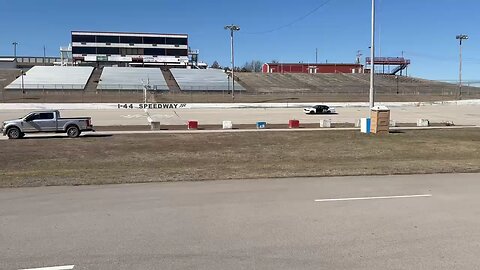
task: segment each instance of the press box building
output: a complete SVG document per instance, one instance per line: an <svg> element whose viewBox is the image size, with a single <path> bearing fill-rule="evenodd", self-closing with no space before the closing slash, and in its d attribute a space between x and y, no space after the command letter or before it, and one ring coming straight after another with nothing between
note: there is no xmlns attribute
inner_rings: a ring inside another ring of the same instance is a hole
<svg viewBox="0 0 480 270"><path fill-rule="evenodd" d="M71 31L72 56L75 64L94 64L98 66L157 66L186 67L189 61L188 52L188 34L165 34L143 33L119 32L101 32L79 31Z"/></svg>

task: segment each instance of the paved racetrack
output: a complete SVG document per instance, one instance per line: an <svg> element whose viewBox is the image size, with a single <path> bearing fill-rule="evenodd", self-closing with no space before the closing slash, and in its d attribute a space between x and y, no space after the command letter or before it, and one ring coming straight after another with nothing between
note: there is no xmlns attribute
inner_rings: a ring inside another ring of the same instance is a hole
<svg viewBox="0 0 480 270"><path fill-rule="evenodd" d="M440 175L319 178L309 178L141 184L95 186L0 189L0 269L15 269L75 264L75 269L271 269L476 269L480 263L478 253L480 249L480 189L479 174L446 174ZM314 201L340 198L363 198L363 200L329 201Z"/></svg>
<svg viewBox="0 0 480 270"><path fill-rule="evenodd" d="M300 108L271 109L196 109L158 110L148 110L153 119L167 125L176 125L183 124L188 120L198 120L200 125L205 124L211 125L216 124L221 125L223 120L229 120L236 124L253 124L257 121L266 121L272 124L287 124L289 119L296 119L303 123L317 123L322 119L330 119L334 122L343 122L354 123L356 119L363 117L367 117L369 113L367 108L337 108L337 115L305 115ZM480 105L431 105L433 106L410 107L391 107L391 119L404 123L416 123L417 119L424 118L437 123L441 122L452 121L458 125L480 125ZM143 110L117 109L119 110L63 110L62 115L66 117L81 116L91 116L93 120L94 125L101 126L124 125L144 125L148 124L146 115ZM29 112L25 110L4 110L0 112L0 121L13 118L17 118Z"/></svg>

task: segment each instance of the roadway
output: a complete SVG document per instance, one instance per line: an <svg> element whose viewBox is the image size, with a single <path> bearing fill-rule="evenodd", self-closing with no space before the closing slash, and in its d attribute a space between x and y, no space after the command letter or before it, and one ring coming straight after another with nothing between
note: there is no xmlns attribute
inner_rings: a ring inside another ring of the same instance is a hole
<svg viewBox="0 0 480 270"><path fill-rule="evenodd" d="M153 119L167 125L182 125L188 120L198 120L200 125L221 125L222 121L227 120L233 121L234 124L253 124L258 121L266 121L271 124L287 124L289 119L296 119L303 123L319 123L320 119L330 119L334 122L343 123L354 123L356 119L369 116L368 108L356 107L349 107L345 108L337 108L338 115L305 115L300 108L280 108L260 109L256 108L240 109L179 109L175 110L169 109L153 110L149 110L149 113ZM451 121L458 125L480 125L480 105L428 105L430 106L410 107L391 107L391 119L404 123L416 123L418 119L423 118L437 123ZM66 117L83 116L91 116L95 126L133 125L144 125L148 124L145 111L136 109L121 109L109 110L102 109L98 110L62 110L62 115ZM21 117L29 111L27 110L2 110L0 113L0 121Z"/></svg>
<svg viewBox="0 0 480 270"><path fill-rule="evenodd" d="M434 175L280 179L138 184L120 185L0 189L0 269L15 269L73 265L75 269L319 269L476 269L480 263L478 253L480 249L480 174L444 174ZM358 198L338 201L328 199Z"/></svg>

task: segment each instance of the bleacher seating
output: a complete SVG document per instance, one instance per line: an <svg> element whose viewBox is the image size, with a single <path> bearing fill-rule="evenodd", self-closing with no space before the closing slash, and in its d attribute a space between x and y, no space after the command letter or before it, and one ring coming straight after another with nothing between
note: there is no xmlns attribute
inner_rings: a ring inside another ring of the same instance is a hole
<svg viewBox="0 0 480 270"><path fill-rule="evenodd" d="M40 89L55 90L80 90L84 89L93 70L93 67L51 66L34 66L22 76L20 76L4 89L22 89L22 78L23 76L23 89L36 90Z"/></svg>
<svg viewBox="0 0 480 270"><path fill-rule="evenodd" d="M230 89L229 84L229 80L227 74L221 70L213 69L184 69L174 68L170 70L172 74L179 86L182 91L225 91ZM246 89L244 87L237 83L235 85L235 91L243 91Z"/></svg>
<svg viewBox="0 0 480 270"><path fill-rule="evenodd" d="M242 72L236 74L244 87L250 91L263 94L284 93L314 93L337 94L358 94L363 95L368 94L370 81L369 74L343 73L330 74L326 73L318 74L290 73L258 73ZM457 85L442 82L426 80L404 76L386 75L377 74L375 81L375 92L381 94L397 94L397 93L418 95L418 94L456 93L457 89ZM473 87L469 91L476 91Z"/></svg>
<svg viewBox="0 0 480 270"><path fill-rule="evenodd" d="M97 89L102 90L143 90L144 85L149 85L151 90L168 91L169 89L160 69L158 68L114 67L104 67L98 84Z"/></svg>

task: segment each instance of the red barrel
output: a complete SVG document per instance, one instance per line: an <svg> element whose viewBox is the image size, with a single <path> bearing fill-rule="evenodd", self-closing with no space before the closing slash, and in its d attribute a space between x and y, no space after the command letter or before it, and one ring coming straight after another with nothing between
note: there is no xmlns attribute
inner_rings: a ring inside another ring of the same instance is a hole
<svg viewBox="0 0 480 270"><path fill-rule="evenodd" d="M299 128L300 124L299 120L289 120L289 128Z"/></svg>
<svg viewBox="0 0 480 270"><path fill-rule="evenodd" d="M194 120L189 120L187 124L189 130L190 129L198 129L198 121Z"/></svg>

